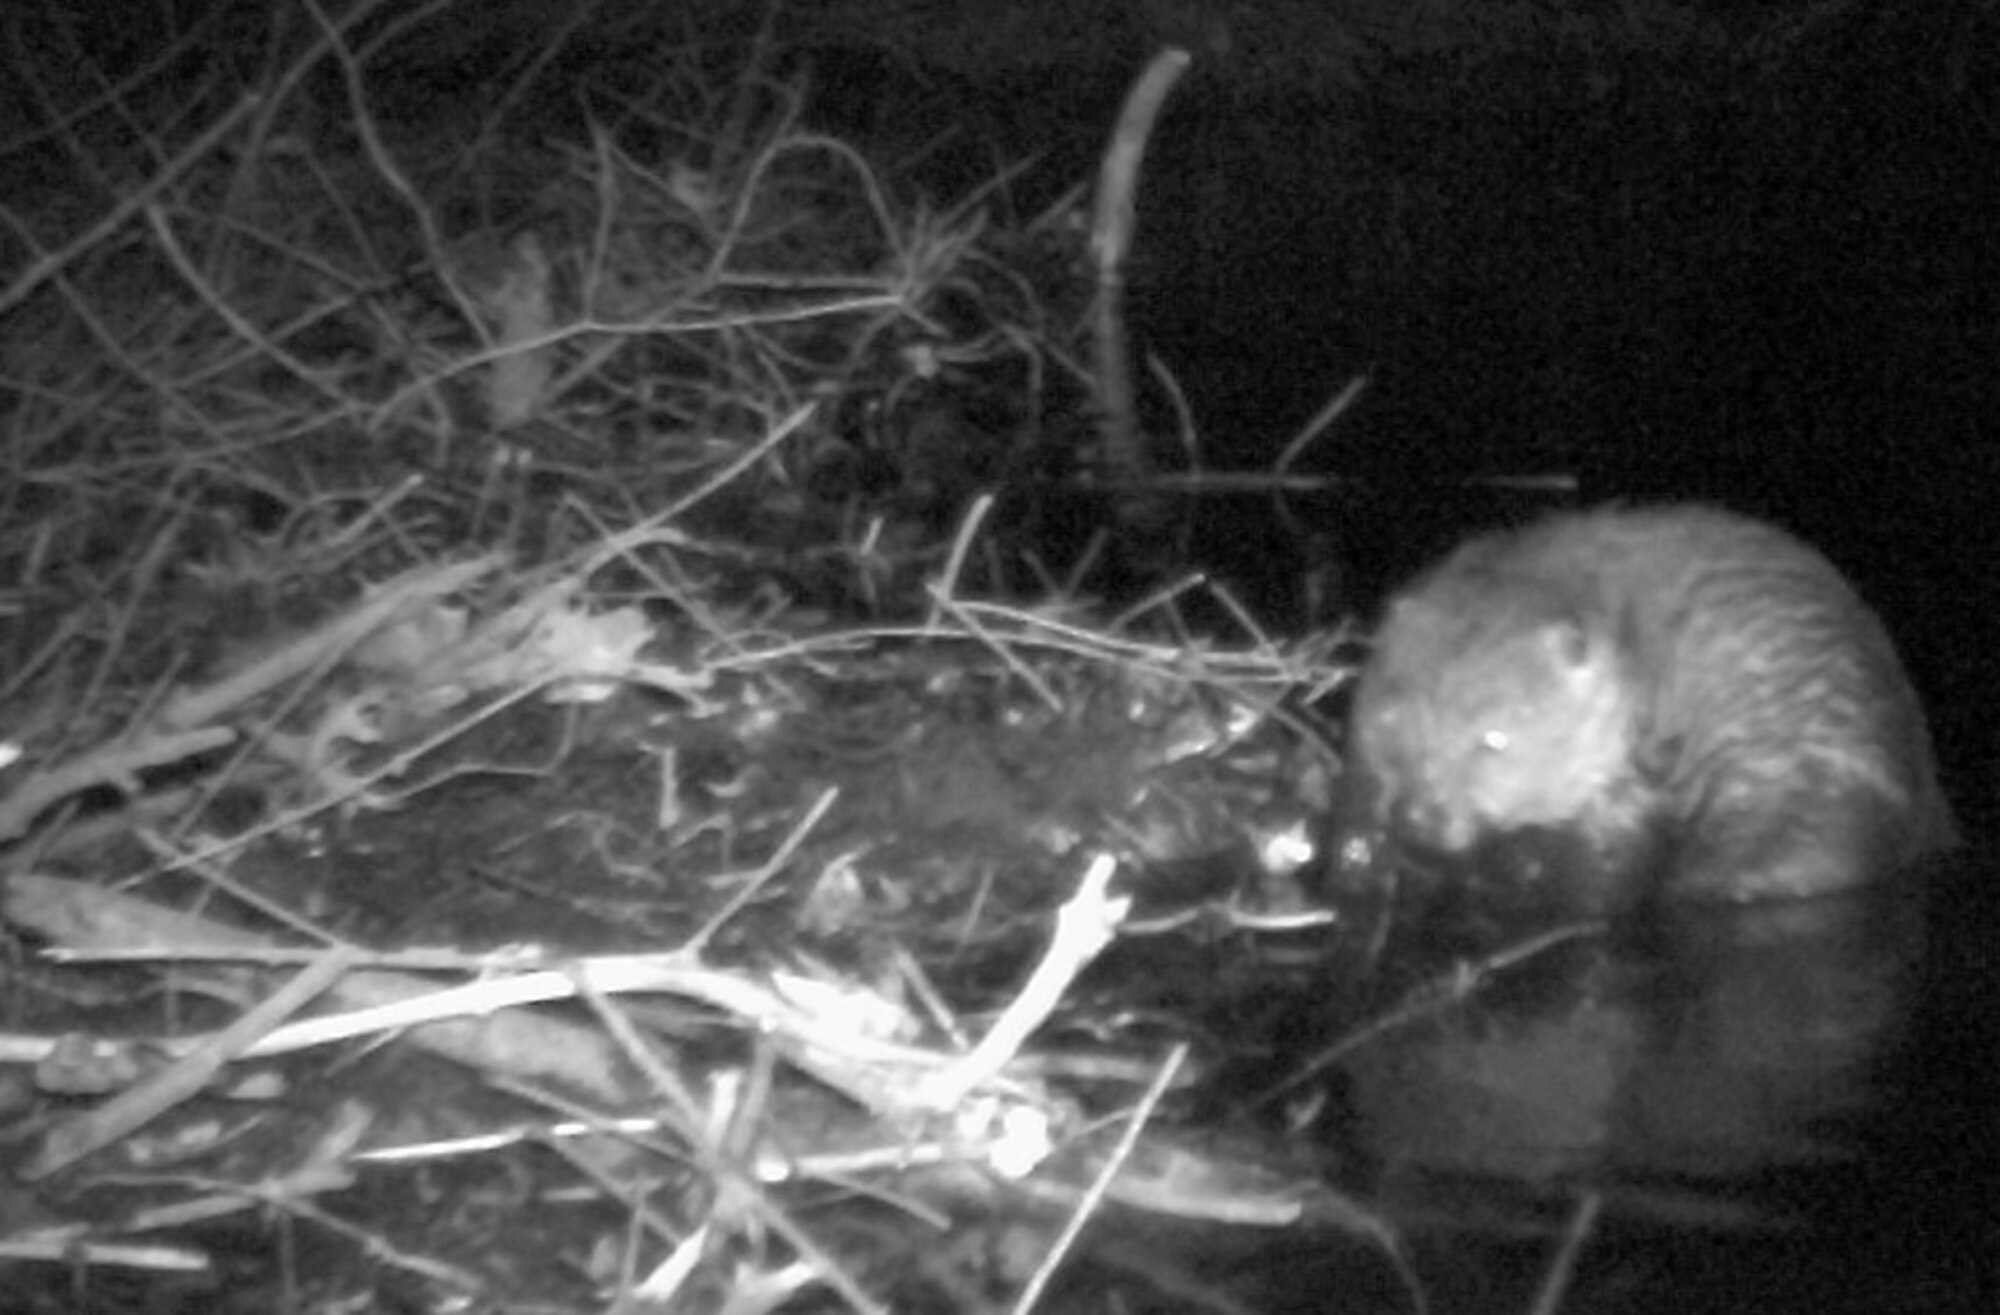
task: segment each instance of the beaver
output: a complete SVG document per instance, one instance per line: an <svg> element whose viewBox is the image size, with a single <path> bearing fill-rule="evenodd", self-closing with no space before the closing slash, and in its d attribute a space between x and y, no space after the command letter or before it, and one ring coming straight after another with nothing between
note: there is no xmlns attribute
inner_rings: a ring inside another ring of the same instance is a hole
<svg viewBox="0 0 2000 1315"><path fill-rule="evenodd" d="M1632 896L1744 901L1804 897L1851 889L1949 848L1956 838L1920 705L1882 623L1827 558L1784 531L1734 513L1695 504L1571 513L1467 542L1393 600L1356 687L1349 728L1349 770L1365 825L1400 852L1462 857L1508 837L1539 836L1596 890L1601 908Z"/></svg>

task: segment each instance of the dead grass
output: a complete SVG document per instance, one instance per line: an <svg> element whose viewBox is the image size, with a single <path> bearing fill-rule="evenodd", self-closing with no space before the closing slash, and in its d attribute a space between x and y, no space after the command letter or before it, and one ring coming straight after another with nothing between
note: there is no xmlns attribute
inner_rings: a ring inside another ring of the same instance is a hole
<svg viewBox="0 0 2000 1315"><path fill-rule="evenodd" d="M1307 1178L1239 1152L1214 1160L1152 1125L1190 1047L1129 1037L1075 984L1130 916L1134 874L1212 854L1241 854L1236 877L1182 902L1176 916L1284 905L1289 869L1266 848L1301 830L1326 770L1285 696L1342 678L1329 644L1197 643L1176 620L1181 584L1111 618L1092 614L1087 581L1024 553L1023 511L973 493L1028 486L1085 426L1068 205L1019 214L1005 168L972 195L933 201L808 122L804 85L769 36L662 26L652 61L592 60L564 43L503 68L479 65L469 16L444 3L299 7L251 34L226 5L140 59L93 59L88 32L23 18L11 57L23 130L6 140L0 398L7 430L0 507L0 818L16 969L7 1100L20 1215L0 1255L68 1263L70 1284L115 1297L128 1275L214 1310L476 1301L491 1309L772 1310L808 1292L855 1311L1037 1289L1106 1195L1163 1215L1261 1225L1294 1220ZM1038 1243L1027 1266L923 1245L1000 1201ZM462 61L466 94L424 96L413 50ZM1037 1045L1052 1023L1101 1040L1062 1060Z"/></svg>

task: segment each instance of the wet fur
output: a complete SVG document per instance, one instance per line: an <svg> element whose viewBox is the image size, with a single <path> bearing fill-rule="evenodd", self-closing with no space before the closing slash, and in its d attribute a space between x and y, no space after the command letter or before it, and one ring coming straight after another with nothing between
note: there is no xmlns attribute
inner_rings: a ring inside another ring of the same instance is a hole
<svg viewBox="0 0 2000 1315"><path fill-rule="evenodd" d="M1920 707L1881 622L1823 556L1778 529L1715 509L1685 506L1573 514L1467 543L1402 594L1385 618L1355 697L1349 757L1372 822L1392 838L1440 853L1465 853L1500 836L1546 833L1580 849L1606 881L1641 881L1666 893L1740 900L1807 895L1854 887L1949 846L1954 838Z"/></svg>

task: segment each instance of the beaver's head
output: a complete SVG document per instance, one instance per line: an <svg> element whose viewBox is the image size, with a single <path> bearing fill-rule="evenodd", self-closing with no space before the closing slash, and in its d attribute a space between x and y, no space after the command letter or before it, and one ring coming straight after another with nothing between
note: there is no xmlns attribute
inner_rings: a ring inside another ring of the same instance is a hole
<svg viewBox="0 0 2000 1315"><path fill-rule="evenodd" d="M1593 814L1637 769L1641 695L1631 681L1617 635L1581 617L1542 609L1505 609L1497 618L1493 600L1439 599L1419 594L1398 604L1383 627L1356 694L1350 732L1350 760L1372 790L1376 822L1407 842L1458 854L1485 835L1531 827L1591 827Z"/></svg>

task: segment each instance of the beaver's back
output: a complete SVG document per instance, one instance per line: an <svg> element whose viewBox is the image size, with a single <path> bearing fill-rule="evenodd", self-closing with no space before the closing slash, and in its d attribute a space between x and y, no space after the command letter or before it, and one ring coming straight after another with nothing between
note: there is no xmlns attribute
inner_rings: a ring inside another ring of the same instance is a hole
<svg viewBox="0 0 2000 1315"><path fill-rule="evenodd" d="M1952 842L1921 710L1881 622L1825 558L1779 529L1711 508L1680 506L1559 516L1522 531L1472 540L1419 580L1391 608L1356 694L1350 754L1379 821L1417 843L1456 852L1486 837L1534 828L1579 836L1607 864L1664 852L1671 890L1733 899L1809 894L1855 885Z"/></svg>

